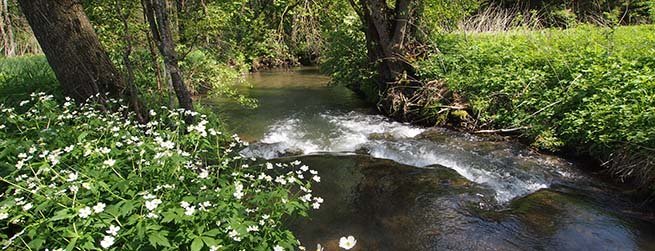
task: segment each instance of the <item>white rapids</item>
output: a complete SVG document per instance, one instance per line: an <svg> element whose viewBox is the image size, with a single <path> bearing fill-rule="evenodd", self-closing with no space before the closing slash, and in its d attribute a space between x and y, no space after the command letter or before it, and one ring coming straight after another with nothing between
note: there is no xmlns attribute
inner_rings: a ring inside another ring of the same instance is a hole
<svg viewBox="0 0 655 251"><path fill-rule="evenodd" d="M444 130L428 129L391 121L382 116L362 114L357 112L341 113L333 113L325 112L302 120L296 117L290 117L272 124L265 135L259 142L252 144L240 153L245 156L270 159L288 155L324 153L340 153L344 154L365 153L377 158L394 160L399 163L428 169L433 165L440 165L454 170L468 180L487 186L495 191L497 200L502 203L517 197L523 196L549 186L553 178L560 175L562 167L533 156L526 149L516 149L508 144L487 141L467 134L457 134ZM431 137L424 136L429 133L433 133Z"/></svg>

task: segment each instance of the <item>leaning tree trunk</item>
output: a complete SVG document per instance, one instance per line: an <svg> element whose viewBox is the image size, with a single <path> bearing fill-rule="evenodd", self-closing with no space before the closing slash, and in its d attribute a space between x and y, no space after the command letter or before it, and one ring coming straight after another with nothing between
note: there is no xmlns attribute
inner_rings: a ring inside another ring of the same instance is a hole
<svg viewBox="0 0 655 251"><path fill-rule="evenodd" d="M99 93L103 97L106 92L115 97L120 97L124 89L124 82L103 48L80 2L75 0L19 0L20 5L47 59L63 89L65 95L73 98L80 103Z"/></svg>
<svg viewBox="0 0 655 251"><path fill-rule="evenodd" d="M164 59L164 63L167 70L170 75L172 82L180 107L188 111L193 111L192 98L183 80L181 71L178 65L178 56L175 50L175 42L174 42L170 26L170 19L167 11L166 0L144 0L144 5L147 18L149 22L153 37L157 44L157 46ZM187 114L185 121L189 124L193 122L193 117Z"/></svg>

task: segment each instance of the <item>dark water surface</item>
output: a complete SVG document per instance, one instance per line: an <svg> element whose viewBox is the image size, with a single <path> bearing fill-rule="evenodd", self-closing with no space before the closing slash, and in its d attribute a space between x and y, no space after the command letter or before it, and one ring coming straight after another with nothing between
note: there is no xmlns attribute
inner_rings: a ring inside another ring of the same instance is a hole
<svg viewBox="0 0 655 251"><path fill-rule="evenodd" d="M223 99L207 99L241 137L253 142L242 154L274 161L298 159L320 172L323 180L314 187L314 194L325 199L323 206L310 214L311 218L288 222L301 242L311 249L319 242L329 250L338 250L338 237L352 235L358 240L355 250L655 250L655 220L653 216L642 212L616 189L582 172L566 160L533 152L519 144L488 139L442 129L431 129L393 122L373 113L368 106L345 88L327 86L329 79L310 67L292 71L276 71L257 73L249 77L251 87L239 87L241 91L259 100L259 108L250 110Z"/></svg>

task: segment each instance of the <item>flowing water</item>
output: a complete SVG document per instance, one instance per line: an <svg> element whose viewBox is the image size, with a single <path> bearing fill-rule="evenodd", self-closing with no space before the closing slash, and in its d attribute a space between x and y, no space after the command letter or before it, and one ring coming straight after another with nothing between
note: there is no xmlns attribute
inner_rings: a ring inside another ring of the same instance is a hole
<svg viewBox="0 0 655 251"><path fill-rule="evenodd" d="M391 121L375 113L370 107L345 88L327 86L329 79L310 68L291 71L276 71L256 73L249 77L250 86L240 86L240 91L259 100L259 109L249 110L225 99L209 99L204 102L215 106L217 111L241 137L252 142L241 154L273 161L286 158L300 159L322 173L322 182L315 187L315 193L327 200L321 209L313 212L310 220L303 219L289 223L301 241L310 245L321 243L329 250L338 250L337 241L340 236L355 235L358 239L357 250L655 250L655 227L653 216L639 211L614 188L582 172L573 164L559 158L536 153L519 144L435 128L425 128Z"/></svg>

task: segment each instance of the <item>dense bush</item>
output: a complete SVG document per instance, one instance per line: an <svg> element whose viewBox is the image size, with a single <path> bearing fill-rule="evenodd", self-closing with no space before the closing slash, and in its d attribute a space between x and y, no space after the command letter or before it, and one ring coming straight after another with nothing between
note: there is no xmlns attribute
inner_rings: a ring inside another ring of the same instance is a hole
<svg viewBox="0 0 655 251"><path fill-rule="evenodd" d="M655 70L655 25L603 28L587 26L563 30L517 31L503 33L481 34L451 34L438 37L441 53L435 53L428 59L422 62L421 73L424 79L444 79L451 89L465 96L472 106L472 113L479 122L478 127L495 128L517 128L526 127L523 136L531 140L536 147L553 151L564 148L589 153L598 158L616 164L612 170L622 177L639 177L650 183L654 177L652 157L655 146Z"/></svg>
<svg viewBox="0 0 655 251"><path fill-rule="evenodd" d="M127 108L112 100L101 109L88 105L79 107L67 100L61 104L50 96L41 93L21 102L15 107L0 105L0 209L0 245L11 250L53 250L102 249L125 250L264 250L290 250L298 245L297 239L280 223L283 218L305 214L311 207L318 208L323 199L311 195L311 181L320 181L316 172L298 162L252 165L233 152L243 143L234 135L232 140L223 135L214 121L195 113L197 124L185 126L182 118L187 111L160 109L150 111L151 121L144 125L131 121Z"/></svg>
<svg viewBox="0 0 655 251"><path fill-rule="evenodd" d="M233 85L243 84L245 80L243 76L244 73L237 68L236 69L226 64L222 64L202 50L194 50L185 57L184 61L180 62L181 69L184 71L185 83L190 92L194 95L210 93L233 99L248 107L257 107L257 101L237 92Z"/></svg>

